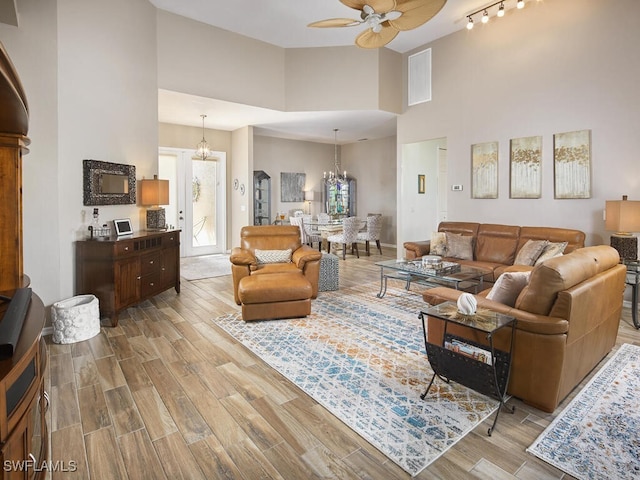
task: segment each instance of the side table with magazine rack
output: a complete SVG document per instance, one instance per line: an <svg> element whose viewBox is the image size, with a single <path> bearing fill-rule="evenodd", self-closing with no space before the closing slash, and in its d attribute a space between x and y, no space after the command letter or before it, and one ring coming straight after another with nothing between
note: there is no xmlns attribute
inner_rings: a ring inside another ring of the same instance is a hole
<svg viewBox="0 0 640 480"><path fill-rule="evenodd" d="M638 287L640 284L640 260L628 260L624 262L627 269L626 284L632 287L632 295L631 306L632 320L635 328L640 330L640 324L638 320Z"/></svg>
<svg viewBox="0 0 640 480"><path fill-rule="evenodd" d="M497 422L500 411L504 407L510 413L514 413L515 406L507 407L505 403L507 399L506 392L509 380L517 319L486 309L479 309L476 315L463 315L458 312L456 302L446 302L420 312L419 317L422 321L425 346L428 358L434 373L426 390L421 396L424 401L437 376L447 383L454 381L499 401L499 405L494 420L487 433L490 437ZM488 345L483 345L447 332L448 323L458 324L483 333L488 341ZM444 331L441 345L428 341L426 321L428 316L444 322ZM494 335L503 328L512 328L508 352L494 348Z"/></svg>
<svg viewBox="0 0 640 480"><path fill-rule="evenodd" d="M380 290L376 297L381 298L386 294L388 278L404 281L406 290L410 289L411 281L432 287L441 286L447 286L459 290L472 291L477 294L483 287L483 277L487 274L488 270L466 266L453 262L443 262L437 267L423 265L421 261L393 260L375 262L375 265L380 267Z"/></svg>

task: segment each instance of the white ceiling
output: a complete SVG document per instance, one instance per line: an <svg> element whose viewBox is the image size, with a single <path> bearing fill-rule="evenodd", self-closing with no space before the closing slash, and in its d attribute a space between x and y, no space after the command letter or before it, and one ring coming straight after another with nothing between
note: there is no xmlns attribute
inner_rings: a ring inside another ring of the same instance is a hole
<svg viewBox="0 0 640 480"><path fill-rule="evenodd" d="M353 45L355 37L363 30L363 26L339 28L308 28L308 23L329 18L358 18L358 12L334 0L149 0L158 8L230 31L285 48L340 46ZM201 114L208 114L205 127L229 131L252 124L260 134L296 139L332 143L334 138L333 128L340 128L338 143L350 143L364 138L373 139L395 134L395 115L379 111L303 112L280 112L206 98L160 90L159 95L159 122L196 126L201 126ZM440 13L416 30L402 32L386 47L402 53L466 27L466 15L494 2L490 0L448 0ZM505 9L513 8L516 0L505 0Z"/></svg>

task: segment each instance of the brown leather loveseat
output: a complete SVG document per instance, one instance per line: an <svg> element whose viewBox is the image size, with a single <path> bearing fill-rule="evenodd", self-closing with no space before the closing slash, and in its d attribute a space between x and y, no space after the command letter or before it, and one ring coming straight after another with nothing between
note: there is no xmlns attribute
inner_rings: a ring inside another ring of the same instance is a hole
<svg viewBox="0 0 640 480"><path fill-rule="evenodd" d="M615 344L625 289L626 267L619 263L618 251L609 246L601 245L577 249L569 254L548 259L531 270L528 283L519 294L513 307L484 298L489 290L476 296L479 308L488 308L517 318L511 375L507 392L542 411L553 412L558 405L607 354ZM433 305L449 300L455 302L462 292L443 286L424 291L423 297L426 302ZM485 344L487 340L465 327L449 324L447 332ZM430 317L428 323L428 337L430 342L440 344L443 333L442 322ZM496 336L496 348L506 350L509 343L509 333L502 329Z"/></svg>
<svg viewBox="0 0 640 480"><path fill-rule="evenodd" d="M311 305L310 299L317 298L321 253L310 247L301 243L300 232L298 226L266 226L246 226L241 229L241 245L233 248L230 256L235 302L242 307L243 320L258 320L280 318L302 317L310 313Z"/></svg>
<svg viewBox="0 0 640 480"><path fill-rule="evenodd" d="M445 232L472 238L473 259L449 258L445 255L443 259L466 265L485 269L492 273L485 275L484 280L492 283L504 272L506 267L513 265L518 253L528 240L545 240L556 243L567 242L564 253L569 253L578 248L584 247L585 235L582 231L570 229L547 227L538 227L492 224L484 224L469 222L440 222L437 232ZM431 240L412 242L404 242L405 256L407 260L419 258L430 253Z"/></svg>

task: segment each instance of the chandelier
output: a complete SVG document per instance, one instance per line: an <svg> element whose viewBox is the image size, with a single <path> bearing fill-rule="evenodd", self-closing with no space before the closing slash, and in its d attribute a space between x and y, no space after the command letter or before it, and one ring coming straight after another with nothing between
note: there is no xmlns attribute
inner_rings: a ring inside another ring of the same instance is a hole
<svg viewBox="0 0 640 480"><path fill-rule="evenodd" d="M202 131L203 133L202 140L198 143L195 155L198 159L199 158L204 161L211 155L211 151L207 142L204 135L205 128L204 127L204 119L208 116L202 113Z"/></svg>
<svg viewBox="0 0 640 480"><path fill-rule="evenodd" d="M323 172L323 180L326 185L334 186L343 183L347 183L347 174L346 169L341 176L339 169L338 157L337 142L337 135L338 129L334 129L334 171Z"/></svg>

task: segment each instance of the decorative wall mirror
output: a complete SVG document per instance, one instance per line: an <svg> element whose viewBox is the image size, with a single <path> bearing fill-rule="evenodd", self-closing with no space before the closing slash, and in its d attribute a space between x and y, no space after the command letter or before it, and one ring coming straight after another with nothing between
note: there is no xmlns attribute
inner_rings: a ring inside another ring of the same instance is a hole
<svg viewBox="0 0 640 480"><path fill-rule="evenodd" d="M109 205L136 204L136 179L135 166L131 165L119 164L95 160L83 160L83 202L85 206Z"/></svg>

